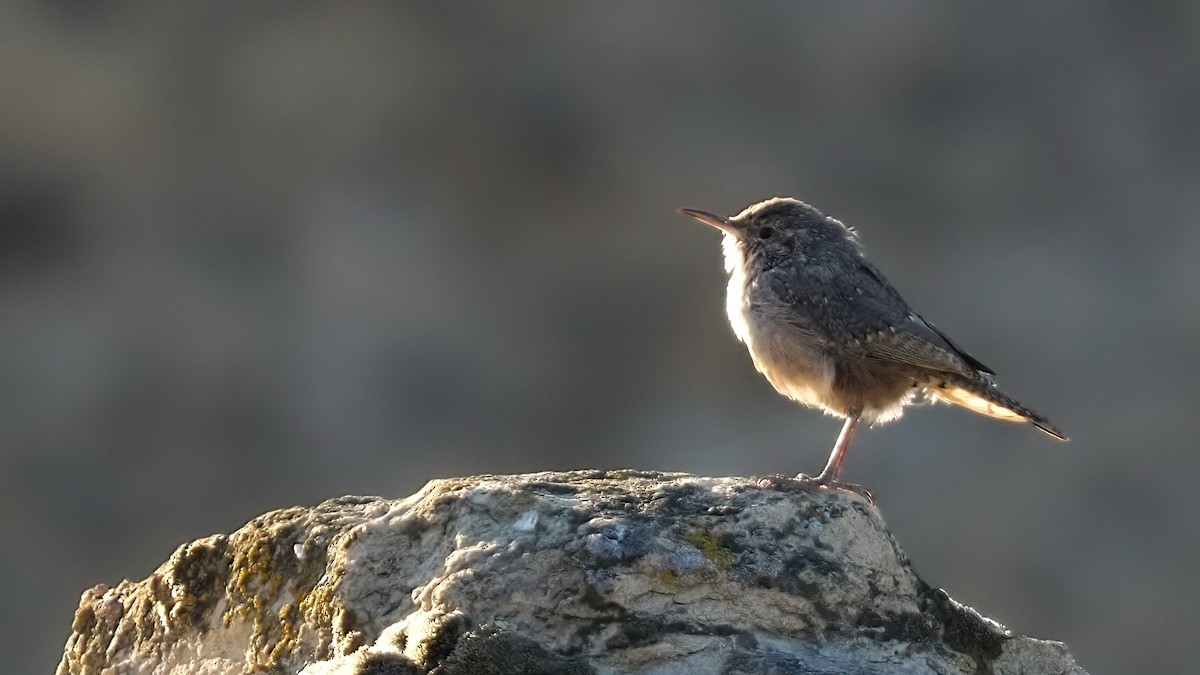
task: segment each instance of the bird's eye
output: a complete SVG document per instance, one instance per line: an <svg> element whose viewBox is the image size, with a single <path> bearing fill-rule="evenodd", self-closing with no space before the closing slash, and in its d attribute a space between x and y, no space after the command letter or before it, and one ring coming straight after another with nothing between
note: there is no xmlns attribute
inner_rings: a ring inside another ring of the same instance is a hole
<svg viewBox="0 0 1200 675"><path fill-rule="evenodd" d="M758 234L761 239L768 239L775 235L775 229L769 226L765 226L760 228Z"/></svg>

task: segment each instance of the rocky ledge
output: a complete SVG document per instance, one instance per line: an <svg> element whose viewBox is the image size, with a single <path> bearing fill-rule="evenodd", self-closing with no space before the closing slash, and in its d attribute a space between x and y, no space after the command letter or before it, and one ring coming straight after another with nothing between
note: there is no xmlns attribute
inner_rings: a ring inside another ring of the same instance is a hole
<svg viewBox="0 0 1200 675"><path fill-rule="evenodd" d="M301 673L305 675L650 673L667 674L908 673L1083 674L1063 644L1015 635L917 578L873 504L857 494L793 482L632 471L585 471L436 480L406 500L348 497L267 513L233 533L184 544L148 579L85 591L57 673Z"/></svg>

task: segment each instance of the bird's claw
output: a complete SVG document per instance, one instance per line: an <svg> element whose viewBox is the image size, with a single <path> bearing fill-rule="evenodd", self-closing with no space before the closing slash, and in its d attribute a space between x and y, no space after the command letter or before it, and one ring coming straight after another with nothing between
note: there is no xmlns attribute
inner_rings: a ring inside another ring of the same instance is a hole
<svg viewBox="0 0 1200 675"><path fill-rule="evenodd" d="M830 489L838 489L852 492L861 496L874 505L874 497L872 492L861 485L846 483L822 476L812 477L802 473L796 476L796 480L811 482Z"/></svg>
<svg viewBox="0 0 1200 675"><path fill-rule="evenodd" d="M796 478L779 474L772 474L772 475L761 477L757 482L758 487L775 491L786 492L811 491L812 487L811 482L798 477Z"/></svg>
<svg viewBox="0 0 1200 675"><path fill-rule="evenodd" d="M816 488L838 489L852 492L864 498L874 505L874 498L872 493L862 486L808 475L801 473L794 477L777 474L761 477L757 483L760 488L784 492L811 492Z"/></svg>

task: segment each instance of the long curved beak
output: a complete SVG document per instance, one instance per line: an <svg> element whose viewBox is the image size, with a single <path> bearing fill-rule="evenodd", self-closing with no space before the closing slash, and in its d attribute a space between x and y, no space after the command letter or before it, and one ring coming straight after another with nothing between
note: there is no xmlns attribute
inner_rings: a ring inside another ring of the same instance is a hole
<svg viewBox="0 0 1200 675"><path fill-rule="evenodd" d="M683 215L687 215L701 222L716 228L732 236L740 236L740 229L739 224L727 218L725 218L700 210L685 208L680 208L676 211Z"/></svg>

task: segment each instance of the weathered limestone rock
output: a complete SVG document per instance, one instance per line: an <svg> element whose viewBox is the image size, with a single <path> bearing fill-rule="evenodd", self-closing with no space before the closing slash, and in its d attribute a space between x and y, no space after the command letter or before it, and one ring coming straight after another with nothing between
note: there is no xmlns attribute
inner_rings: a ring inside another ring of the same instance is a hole
<svg viewBox="0 0 1200 675"><path fill-rule="evenodd" d="M1016 636L917 579L874 506L856 494L783 482L628 471L595 471L437 480L403 501L350 497L264 514L236 532L184 544L149 579L85 591L58 673L301 673L305 675L650 673L666 674L907 673L1082 673L1063 644Z"/></svg>

